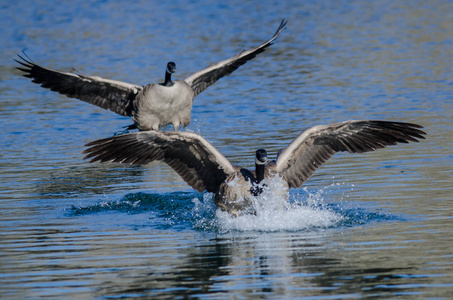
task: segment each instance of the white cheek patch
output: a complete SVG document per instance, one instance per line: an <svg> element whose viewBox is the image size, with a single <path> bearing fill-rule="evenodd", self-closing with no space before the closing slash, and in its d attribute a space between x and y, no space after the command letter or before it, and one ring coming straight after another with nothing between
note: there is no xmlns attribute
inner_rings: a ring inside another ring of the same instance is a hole
<svg viewBox="0 0 453 300"><path fill-rule="evenodd" d="M263 165L267 162L267 158L266 157L266 161L264 162L259 161L261 160L257 160L259 159L255 157L255 163L258 165Z"/></svg>

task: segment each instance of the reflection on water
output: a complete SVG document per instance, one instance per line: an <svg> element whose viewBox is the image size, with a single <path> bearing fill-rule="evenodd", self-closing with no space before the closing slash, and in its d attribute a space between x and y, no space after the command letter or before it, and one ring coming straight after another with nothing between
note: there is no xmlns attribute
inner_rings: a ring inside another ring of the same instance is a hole
<svg viewBox="0 0 453 300"><path fill-rule="evenodd" d="M228 2L130 2L95 1L58 4L46 1L9 2L1 5L0 70L0 228L0 297L7 299L48 298L241 298L349 298L449 298L453 287L451 249L452 214L451 199L453 133L451 123L453 117L451 68L453 25L447 12L453 11L451 1L309 2L292 1ZM299 189L290 191L289 204L281 205L280 198L266 197L258 214L233 218L216 210L209 194L200 194L189 187L167 165L158 162L145 166L127 166L115 164L90 164L83 160L84 143L113 135L131 123L130 119L44 89L20 76L12 59L23 49L38 64L70 72L73 66L82 73L139 84L160 81L167 61L178 63L177 78L184 78L200 69L258 43L273 33L281 18L289 19L288 27L268 51L210 87L195 99L190 130L200 133L234 164L252 168L255 149L266 148L271 159L306 127L352 119L385 119L419 123L425 127L428 138L420 143L401 145L361 155L337 154Z"/></svg>

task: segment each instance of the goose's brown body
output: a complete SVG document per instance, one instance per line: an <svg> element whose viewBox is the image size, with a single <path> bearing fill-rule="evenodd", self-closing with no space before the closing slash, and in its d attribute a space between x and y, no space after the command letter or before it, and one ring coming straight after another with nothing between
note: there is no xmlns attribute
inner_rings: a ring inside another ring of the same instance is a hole
<svg viewBox="0 0 453 300"><path fill-rule="evenodd" d="M172 124L176 131L181 125L183 128L190 124L192 105L194 97L194 93L191 87L183 80L177 80L169 87L158 84L153 84L145 86L137 95L137 99L146 99L144 102L139 100L134 102L134 109L132 113L132 119L140 130L158 130L162 124ZM167 99L164 101L161 99Z"/></svg>

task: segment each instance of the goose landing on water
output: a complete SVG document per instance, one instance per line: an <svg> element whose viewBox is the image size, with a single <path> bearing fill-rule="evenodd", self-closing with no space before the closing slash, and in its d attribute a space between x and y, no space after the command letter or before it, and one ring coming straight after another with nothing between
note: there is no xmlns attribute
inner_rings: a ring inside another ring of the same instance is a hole
<svg viewBox="0 0 453 300"><path fill-rule="evenodd" d="M129 127L130 129L137 128L141 130L156 130L169 124L173 124L174 130L178 130L180 126L184 127L190 124L193 98L221 78L233 72L248 61L265 51L278 36L285 27L287 21L283 19L275 34L267 41L258 46L242 52L226 60L213 64L206 68L191 75L184 80L172 81L171 76L176 70L176 65L173 61L167 64L164 83L141 86L94 76L62 72L42 67L19 55L18 56L22 61L15 60L24 67L17 68L25 73L24 77L33 78L32 82L39 84L43 87L67 96L85 101L124 116L132 117L134 124Z"/></svg>
<svg viewBox="0 0 453 300"><path fill-rule="evenodd" d="M214 200L217 206L237 216L241 210L250 208L252 204L252 197L259 195L262 191L263 180L280 176L287 185L287 189L300 187L315 171L337 152L342 151L347 151L351 153L363 153L399 143L418 142L426 133L420 130L421 126L416 124L385 121L363 121L347 121L331 125L321 125L312 127L304 131L285 148L279 151L276 160L268 163L266 150L262 149L256 150L255 163L255 171L250 171L244 168L232 165L221 153L202 137L196 133L186 132L169 132L147 131L137 132L99 140L86 144L91 147L84 151L87 155L85 159L92 158L90 162L98 161L103 162L108 161L135 164L145 164L157 160L162 160L175 170L189 185L200 192L207 191L215 194ZM234 180L235 184L228 184Z"/></svg>

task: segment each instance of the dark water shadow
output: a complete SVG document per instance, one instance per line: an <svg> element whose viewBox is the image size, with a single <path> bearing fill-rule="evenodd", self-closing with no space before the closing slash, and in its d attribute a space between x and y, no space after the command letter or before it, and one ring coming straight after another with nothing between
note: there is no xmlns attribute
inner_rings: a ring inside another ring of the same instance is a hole
<svg viewBox="0 0 453 300"><path fill-rule="evenodd" d="M126 194L122 199L115 201L104 201L93 205L77 207L72 205L71 212L73 216L107 212L116 212L134 214L148 212L157 212L160 217L168 217L182 212L189 211L193 205L192 200L195 198L200 198L201 194L194 192L177 192L160 194L158 193L148 193L141 192Z"/></svg>

